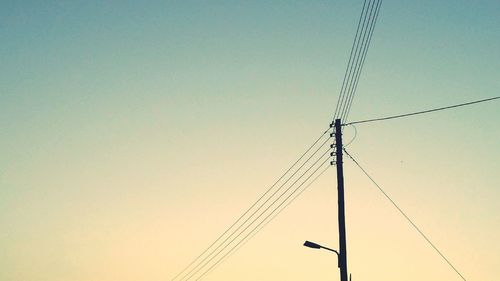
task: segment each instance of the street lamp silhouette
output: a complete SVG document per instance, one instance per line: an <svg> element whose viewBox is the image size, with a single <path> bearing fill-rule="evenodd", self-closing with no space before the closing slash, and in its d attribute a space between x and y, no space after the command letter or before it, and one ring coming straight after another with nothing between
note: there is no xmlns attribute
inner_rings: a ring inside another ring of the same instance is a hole
<svg viewBox="0 0 500 281"><path fill-rule="evenodd" d="M338 255L339 255L339 252L336 250L326 247L310 241L305 241L303 245L303 246L315 249L325 249L334 252Z"/></svg>
<svg viewBox="0 0 500 281"><path fill-rule="evenodd" d="M340 255L338 251L324 246L318 244L313 242L307 241L305 241L303 245L303 246L315 249L323 249L331 251L337 254L337 258ZM340 262L339 258L338 260L338 264Z"/></svg>

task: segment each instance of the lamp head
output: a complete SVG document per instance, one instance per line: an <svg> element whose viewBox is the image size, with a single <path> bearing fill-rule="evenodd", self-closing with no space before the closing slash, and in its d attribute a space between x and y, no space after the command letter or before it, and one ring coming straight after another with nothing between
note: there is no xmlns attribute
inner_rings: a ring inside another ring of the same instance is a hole
<svg viewBox="0 0 500 281"><path fill-rule="evenodd" d="M323 247L321 246L320 245L313 242L307 241L305 241L303 245L306 247L317 249L319 249Z"/></svg>

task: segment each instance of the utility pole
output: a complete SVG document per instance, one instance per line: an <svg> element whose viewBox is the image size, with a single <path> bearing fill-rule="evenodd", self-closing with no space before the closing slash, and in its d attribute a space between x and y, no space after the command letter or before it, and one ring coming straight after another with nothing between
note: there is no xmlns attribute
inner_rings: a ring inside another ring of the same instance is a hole
<svg viewBox="0 0 500 281"><path fill-rule="evenodd" d="M335 161L337 173L338 204L338 213L339 235L339 246L338 265L340 269L340 281L348 281L347 261L346 238L345 216L344 193L343 163L343 148L342 141L341 120L336 118L334 125L335 133L334 132L335 140L335 154L336 158Z"/></svg>

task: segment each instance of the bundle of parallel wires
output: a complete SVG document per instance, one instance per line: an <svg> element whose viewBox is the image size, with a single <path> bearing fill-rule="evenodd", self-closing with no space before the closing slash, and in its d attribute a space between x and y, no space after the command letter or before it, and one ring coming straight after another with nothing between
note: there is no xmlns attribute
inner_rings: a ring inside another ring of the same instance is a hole
<svg viewBox="0 0 500 281"><path fill-rule="evenodd" d="M242 214L202 252L171 280L176 281L200 280L239 249L256 234L279 214L331 166L331 158L334 153L331 139L333 135L329 126L287 170ZM379 12L383 0L365 0L358 23L355 38L351 50L345 74L343 80L333 119L341 119L345 121L348 117L363 67Z"/></svg>

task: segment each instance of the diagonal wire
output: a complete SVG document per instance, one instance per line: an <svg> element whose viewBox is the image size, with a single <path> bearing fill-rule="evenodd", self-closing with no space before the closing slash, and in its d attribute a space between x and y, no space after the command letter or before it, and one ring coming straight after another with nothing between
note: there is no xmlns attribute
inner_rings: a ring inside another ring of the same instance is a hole
<svg viewBox="0 0 500 281"><path fill-rule="evenodd" d="M367 44L365 45L365 49L362 56L362 59L360 67L356 77L354 81L354 86L348 102L347 105L346 113L344 115L341 119L346 121L351 108L354 96L356 92L360 76L364 66L365 58L366 60L366 55L370 46L373 33L378 17L382 0L381 0L377 3L377 7L375 11L374 20L372 21L369 33L369 36L367 40Z"/></svg>
<svg viewBox="0 0 500 281"><path fill-rule="evenodd" d="M375 7L375 11L370 14L369 26L367 28L367 32L365 33L366 37L363 43L363 49L361 53L359 63L357 66L355 76L352 80L352 84L350 85L348 97L349 97L346 103L343 111L340 116L341 120L342 119L346 118L346 112L351 108L353 98L356 92L358 81L359 83L359 78L363 68L366 57L367 52L371 43L371 39L378 15L382 1L383 0L379 0L374 2L372 8Z"/></svg>
<svg viewBox="0 0 500 281"><path fill-rule="evenodd" d="M208 274L215 269L219 265L234 254L236 252L240 249L258 233L266 226L272 221L298 197L320 177L331 165L327 165L325 168L298 193L282 208L276 213L268 220L254 232L236 248L223 258L219 263L212 267L203 274L204 275ZM201 278L202 276L198 277ZM324 161L323 166L325 162Z"/></svg>
<svg viewBox="0 0 500 281"><path fill-rule="evenodd" d="M206 253L215 245L236 225L261 201L277 184L280 181L294 168L314 146L327 134L330 129L326 129L307 149L281 176L278 180L276 180L272 186L249 208L245 212L227 229L208 247L198 256L186 267L171 280L172 281L176 280L180 276L185 272Z"/></svg>
<svg viewBox="0 0 500 281"><path fill-rule="evenodd" d="M332 148L328 148L310 167L291 184L284 192L280 195L262 212L248 225L238 234L213 256L206 262L206 257L199 268L191 274L184 280L189 280L195 275L203 268L206 266L216 257L222 252L232 243L239 237L263 215L274 205L307 173L312 168L317 164L319 160L327 154ZM227 239L222 243L224 244L228 239ZM233 234L236 233L237 229Z"/></svg>
<svg viewBox="0 0 500 281"><path fill-rule="evenodd" d="M240 248L271 221L283 210L292 202L320 176L328 169L329 165L319 174L304 188L297 194L282 208L275 215L274 213L293 195L322 167L330 160L328 158L320 164L296 189L269 214L251 231L241 240L234 246L223 256L215 263L198 277L195 281L201 280L204 276L210 272L228 257ZM271 217L270 221L267 219ZM317 159L320 160L321 158Z"/></svg>
<svg viewBox="0 0 500 281"><path fill-rule="evenodd" d="M351 48L348 64L343 80L339 97L336 107L334 115L334 120L337 116L337 113L344 97L343 96L345 92L344 85L345 87L346 80L348 73L352 67L352 63L351 63L353 56L355 47L358 43L359 42L358 37L359 29L360 31L361 22L364 16L366 3L366 0L365 0L363 6L363 7L358 23L356 32L355 39Z"/></svg>
<svg viewBox="0 0 500 281"><path fill-rule="evenodd" d="M360 64L362 60L362 56L366 47L368 37L367 35L369 32L373 19L372 15L374 15L374 8L376 5L376 1L370 1L369 5L370 9L369 14L367 12L367 16L363 24L361 39L360 39L362 43L357 47L359 47L356 51L356 59L354 63L355 67L354 68L354 72L349 74L349 83L347 88L346 86L347 92L346 99L343 104L339 116L342 117L345 111L348 106L348 103L350 99L350 95L352 95L352 89L355 82L356 77L359 70Z"/></svg>
<svg viewBox="0 0 500 281"><path fill-rule="evenodd" d="M280 188L270 197L242 224L215 249L198 264L198 265L182 278L184 280L188 280L192 278L197 273L214 259L218 255L223 251L232 243L263 215L266 212L284 195L318 162L320 158L315 162L300 176L280 195L262 212L248 225L224 246L222 247L233 235L237 232L276 194L302 167L323 147L326 142L324 142L306 161L286 182L282 184ZM332 149L328 148L320 157L322 157ZM216 253L215 253L221 246L222 248Z"/></svg>
<svg viewBox="0 0 500 281"><path fill-rule="evenodd" d="M373 33L378 17L380 9L381 3L382 5L382 0L380 0L377 7L374 21L372 22L371 29L369 35L368 42L363 55L360 69L355 80L354 88L353 88L351 97L348 103L348 105L345 116L341 119L346 120L350 111L352 104L353 99L356 92L359 81L359 78L362 72L366 58L366 55L370 46Z"/></svg>
<svg viewBox="0 0 500 281"><path fill-rule="evenodd" d="M344 126L364 123L394 119L405 117L422 114L428 113L455 108L479 103L486 102L498 99L500 99L500 95L495 97L464 103L448 106L432 109L415 112L385 117L372 119L362 120L360 121L350 122L342 125Z"/></svg>
<svg viewBox="0 0 500 281"><path fill-rule="evenodd" d="M312 157L329 141L328 137L307 159L282 185L277 189L275 190L273 194L266 199L243 223L239 226L220 244L216 248L212 250L210 254L208 255L185 275L181 280L188 280L194 275L201 270L200 265L204 263L208 259L210 261L224 249L229 245L224 246L223 249L216 254L211 259L210 257L221 247L237 232L256 214L269 202L269 200L273 198L289 181L291 179L303 168L305 164L307 164ZM243 232L252 224L257 220L255 218L250 224ZM277 201L275 200L268 208ZM257 218L261 217L259 215ZM201 266L204 267L205 265Z"/></svg>
<svg viewBox="0 0 500 281"><path fill-rule="evenodd" d="M381 187L380 185L375 182L375 181L357 161L344 149L344 151L349 157L361 170L372 182L379 190L392 204L406 219L428 243L444 260L462 279L466 281L466 279L449 260L434 244L420 229L409 217L395 202Z"/></svg>

